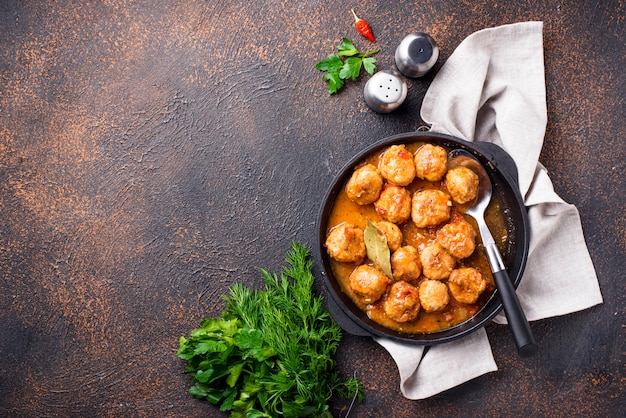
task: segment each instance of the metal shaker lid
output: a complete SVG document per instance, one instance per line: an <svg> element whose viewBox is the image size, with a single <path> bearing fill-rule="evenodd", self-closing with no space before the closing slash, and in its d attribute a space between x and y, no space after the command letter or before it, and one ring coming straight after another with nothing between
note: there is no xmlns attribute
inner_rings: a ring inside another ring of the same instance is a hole
<svg viewBox="0 0 626 418"><path fill-rule="evenodd" d="M414 78L423 76L433 67L437 60L439 55L439 49L434 40L430 35L422 32L416 32L408 35L404 38L396 49L395 54L395 59L396 65L399 71L406 76Z"/></svg>

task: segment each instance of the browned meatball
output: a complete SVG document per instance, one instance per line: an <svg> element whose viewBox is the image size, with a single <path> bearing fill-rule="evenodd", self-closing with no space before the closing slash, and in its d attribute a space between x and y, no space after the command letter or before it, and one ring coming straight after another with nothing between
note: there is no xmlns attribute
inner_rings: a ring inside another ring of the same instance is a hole
<svg viewBox="0 0 626 418"><path fill-rule="evenodd" d="M375 202L379 196L383 186L383 178L373 164L365 164L355 170L346 185L346 194L349 199L360 205L366 205Z"/></svg>
<svg viewBox="0 0 626 418"><path fill-rule="evenodd" d="M391 282L378 268L368 265L361 265L352 272L349 278L349 285L353 292L362 298L364 302L368 304L376 302L385 292L388 286Z"/></svg>
<svg viewBox="0 0 626 418"><path fill-rule="evenodd" d="M391 256L391 263L394 279L398 280L409 281L418 279L421 273L421 265L420 256L418 250L411 246L403 246L395 251Z"/></svg>
<svg viewBox="0 0 626 418"><path fill-rule="evenodd" d="M448 287L442 282L434 280L424 280L419 287L419 296L421 304L424 310L428 312L434 312L443 310L449 302Z"/></svg>
<svg viewBox="0 0 626 418"><path fill-rule="evenodd" d="M411 196L409 191L403 187L391 185L388 184L382 191L378 200L374 204L376 211L388 221L399 224L408 220L411 215Z"/></svg>
<svg viewBox="0 0 626 418"><path fill-rule="evenodd" d="M460 204L462 204L473 201L476 198L478 189L479 181L478 175L473 171L466 167L459 166L449 170L446 175L446 183L447 189L454 201Z"/></svg>
<svg viewBox="0 0 626 418"><path fill-rule="evenodd" d="M328 254L337 261L342 262L350 262L361 263L366 254L366 250L364 238L364 232L358 227L349 223L342 223L331 230L327 237L325 244Z"/></svg>
<svg viewBox="0 0 626 418"><path fill-rule="evenodd" d="M416 318L420 309L419 289L404 281L398 281L393 284L387 297L384 304L384 309L387 316L397 322L405 322L410 321Z"/></svg>
<svg viewBox="0 0 626 418"><path fill-rule="evenodd" d="M442 147L430 144L425 144L416 152L414 160L416 168L416 175L417 177L431 181L440 181L446 173L447 167L447 151Z"/></svg>
<svg viewBox="0 0 626 418"><path fill-rule="evenodd" d="M475 243L476 233L471 224L464 220L460 220L445 225L437 232L437 242L453 256L459 259L468 257L475 251Z"/></svg>
<svg viewBox="0 0 626 418"><path fill-rule="evenodd" d="M409 185L414 179L416 173L414 159L410 152L406 149L404 145L392 145L385 151L380 160L379 167L381 175L391 183L402 186Z"/></svg>
<svg viewBox="0 0 626 418"><path fill-rule="evenodd" d="M414 193L412 199L411 216L414 223L421 228L435 226L449 219L452 203L449 195L443 191L431 189L426 189Z"/></svg>
<svg viewBox="0 0 626 418"><path fill-rule="evenodd" d="M387 221L380 221L375 224L376 228L385 235L387 242L389 248L392 252L397 250L401 246L403 239L403 235L401 229L395 224L391 222Z"/></svg>
<svg viewBox="0 0 626 418"><path fill-rule="evenodd" d="M450 254L436 242L434 242L423 249L420 255L420 260L422 264L422 272L427 278L435 280L440 280L448 278L455 266L456 261L454 257Z"/></svg>
<svg viewBox="0 0 626 418"><path fill-rule="evenodd" d="M470 267L466 267L453 270L449 277L448 284L452 296L459 302L467 304L471 304L476 303L480 295L486 288L487 283L478 270Z"/></svg>

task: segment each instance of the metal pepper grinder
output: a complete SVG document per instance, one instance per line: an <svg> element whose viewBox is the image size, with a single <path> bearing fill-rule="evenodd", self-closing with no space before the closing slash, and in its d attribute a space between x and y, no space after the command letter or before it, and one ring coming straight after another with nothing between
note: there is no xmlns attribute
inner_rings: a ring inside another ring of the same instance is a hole
<svg viewBox="0 0 626 418"><path fill-rule="evenodd" d="M404 38L396 49L395 54L395 60L398 70L404 75L408 77L415 78L425 75L436 63L439 55L439 49L433 38L428 34L421 32L416 32L408 35Z"/></svg>

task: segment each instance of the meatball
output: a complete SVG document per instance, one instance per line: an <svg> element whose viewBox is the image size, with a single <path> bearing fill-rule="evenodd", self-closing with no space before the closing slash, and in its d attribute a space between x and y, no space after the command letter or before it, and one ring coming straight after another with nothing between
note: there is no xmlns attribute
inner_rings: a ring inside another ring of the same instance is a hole
<svg viewBox="0 0 626 418"><path fill-rule="evenodd" d="M349 199L360 205L366 205L375 202L379 196L383 186L383 178L373 164L366 164L355 169L355 170L346 185L346 194Z"/></svg>
<svg viewBox="0 0 626 418"><path fill-rule="evenodd" d="M327 237L325 244L328 254L337 261L342 262L351 262L360 263L366 255L366 250L364 238L364 232L358 227L349 223L342 223L331 230Z"/></svg>
<svg viewBox="0 0 626 418"><path fill-rule="evenodd" d="M430 144L425 144L416 152L414 160L416 171L416 177L430 181L440 181L446 173L447 169L447 151L442 147Z"/></svg>
<svg viewBox="0 0 626 418"><path fill-rule="evenodd" d="M351 274L349 278L349 285L353 292L362 298L364 302L368 304L376 302L386 291L387 287L391 282L378 268L368 265L359 265Z"/></svg>
<svg viewBox="0 0 626 418"><path fill-rule="evenodd" d="M466 267L453 270L449 277L448 284L451 294L458 302L468 304L476 303L480 295L486 288L487 283L478 270L470 267Z"/></svg>
<svg viewBox="0 0 626 418"><path fill-rule="evenodd" d="M435 280L440 280L448 278L455 266L456 261L454 257L450 254L436 242L434 242L423 249L420 255L420 260L422 264L422 272L427 278Z"/></svg>
<svg viewBox="0 0 626 418"><path fill-rule="evenodd" d="M393 273L394 279L398 280L409 281L418 279L421 273L421 265L420 256L418 250L412 246L404 246L394 251L390 260Z"/></svg>
<svg viewBox="0 0 626 418"><path fill-rule="evenodd" d="M419 312L420 308L419 290L414 286L404 281L398 281L393 284L390 290L389 294L384 303L384 309L387 316L397 322L405 322L410 321L416 318Z"/></svg>
<svg viewBox="0 0 626 418"><path fill-rule="evenodd" d="M404 145L392 145L385 151L380 160L379 167L381 175L391 183L401 186L409 185L414 180L416 173L415 164L412 154L406 149Z"/></svg>
<svg viewBox="0 0 626 418"><path fill-rule="evenodd" d="M409 219L411 215L411 196L409 191L403 187L388 184L382 191L378 200L374 204L377 212L387 220L393 223L402 223Z"/></svg>
<svg viewBox="0 0 626 418"><path fill-rule="evenodd" d="M419 296L421 305L426 312L434 312L443 310L449 302L448 288L444 283L434 280L424 280L419 287Z"/></svg>
<svg viewBox="0 0 626 418"><path fill-rule="evenodd" d="M476 198L478 189L479 181L478 175L473 171L467 167L459 166L449 170L446 175L446 183L447 189L453 200L458 203L462 204L473 201Z"/></svg>
<svg viewBox="0 0 626 418"><path fill-rule="evenodd" d="M443 191L431 189L426 189L414 193L412 198L411 211L411 217L416 226L423 228L435 226L449 219L450 217L452 202L449 195Z"/></svg>
<svg viewBox="0 0 626 418"><path fill-rule="evenodd" d="M459 259L468 257L474 252L476 233L471 224L464 220L460 220L444 225L437 233L437 242L453 256Z"/></svg>
<svg viewBox="0 0 626 418"><path fill-rule="evenodd" d="M401 246L403 239L403 235L401 229L395 224L391 222L387 221L380 221L375 224L376 228L385 235L387 242L389 248L392 252L397 250Z"/></svg>

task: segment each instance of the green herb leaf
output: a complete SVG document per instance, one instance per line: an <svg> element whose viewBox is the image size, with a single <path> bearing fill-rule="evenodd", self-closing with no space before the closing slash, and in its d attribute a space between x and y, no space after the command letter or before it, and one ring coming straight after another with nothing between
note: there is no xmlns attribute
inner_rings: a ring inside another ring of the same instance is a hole
<svg viewBox="0 0 626 418"><path fill-rule="evenodd" d="M346 79L351 78L352 80L356 80L360 74L363 59L358 57L351 57L346 59L344 65L339 74L340 78Z"/></svg>
<svg viewBox="0 0 626 418"><path fill-rule="evenodd" d="M385 234L378 230L374 224L368 219L364 233L364 237L366 248L367 256L374 264L377 267L389 278L393 281L393 278L390 261L390 253Z"/></svg>
<svg viewBox="0 0 626 418"><path fill-rule="evenodd" d="M343 61L339 56L335 54L331 54L326 60L320 61L315 68L326 73L322 77L322 79L328 82L328 88L329 94L333 94L337 92L344 84L344 82L341 78L339 74L340 71L343 66Z"/></svg>
<svg viewBox="0 0 626 418"><path fill-rule="evenodd" d="M343 66L343 62L339 56L335 54L330 54L326 60L321 61L316 64L315 68L321 71L333 71Z"/></svg>
<svg viewBox="0 0 626 418"><path fill-rule="evenodd" d="M328 88L329 94L334 94L344 85L344 81L341 78L339 72L329 72L322 77L322 79L328 82Z"/></svg>
<svg viewBox="0 0 626 418"><path fill-rule="evenodd" d="M359 51L354 45L348 38L343 38L341 44L337 45L338 53L339 56L343 56L348 57L353 56L359 54Z"/></svg>
<svg viewBox="0 0 626 418"><path fill-rule="evenodd" d="M210 378L213 373L213 369L208 369L206 370L199 370L194 376L199 382L204 383L208 382Z"/></svg>
<svg viewBox="0 0 626 418"><path fill-rule="evenodd" d="M344 80L356 80L360 75L362 66L369 74L373 74L376 70L375 59L371 57L379 52L379 48L365 53L359 51L348 38L343 38L341 43L337 46L338 53L329 55L327 59L321 61L316 64L315 68L325 73L321 78L328 83L328 91L331 95L337 93L345 84Z"/></svg>
<svg viewBox="0 0 626 418"><path fill-rule="evenodd" d="M229 374L226 379L226 383L229 387L233 388L236 384L238 379L242 372L245 364L246 363L242 362L240 363L239 363L229 367Z"/></svg>
<svg viewBox="0 0 626 418"><path fill-rule="evenodd" d="M205 354L209 352L220 352L226 350L227 346L221 342L211 341L204 341L197 344L193 354L199 355L197 354Z"/></svg>
<svg viewBox="0 0 626 418"><path fill-rule="evenodd" d="M376 67L375 62L376 62L375 58L369 57L365 57L367 58L363 58L363 66L367 73L368 72L370 75L374 74Z"/></svg>
<svg viewBox="0 0 626 418"><path fill-rule="evenodd" d="M210 392L206 386L199 383L197 383L191 387L189 391L189 393L195 397L200 398L205 398Z"/></svg>

